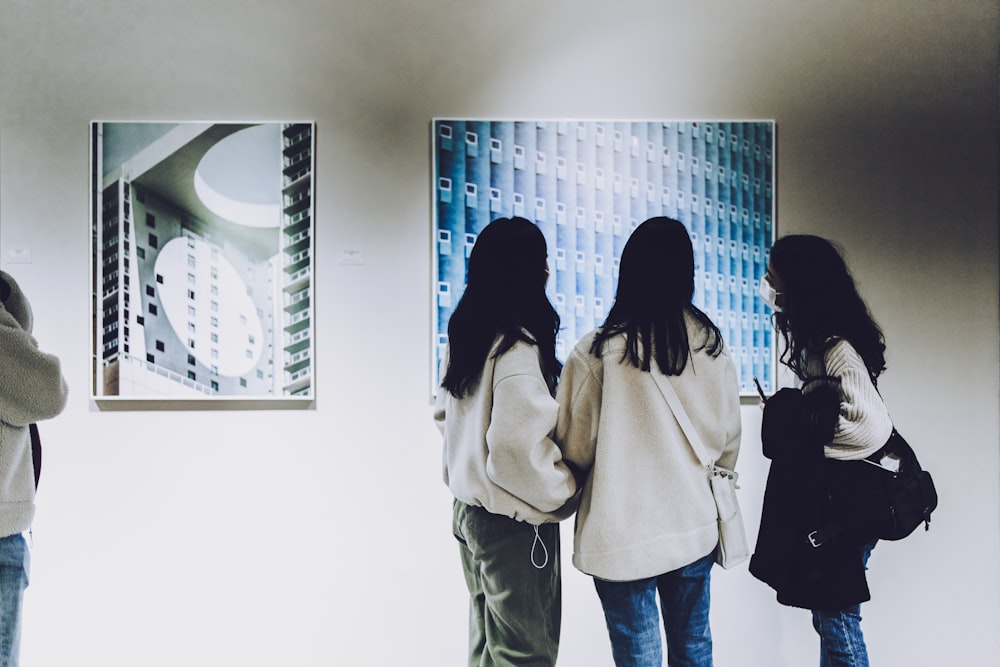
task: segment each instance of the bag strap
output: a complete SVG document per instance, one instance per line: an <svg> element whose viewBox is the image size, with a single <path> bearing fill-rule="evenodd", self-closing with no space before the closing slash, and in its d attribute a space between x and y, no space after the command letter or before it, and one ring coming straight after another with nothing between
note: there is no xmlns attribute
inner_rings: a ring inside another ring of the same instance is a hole
<svg viewBox="0 0 1000 667"><path fill-rule="evenodd" d="M701 438L697 432L674 389L668 377L651 370L650 374L674 415L677 421L688 440L697 457L705 468L710 468L715 462L708 455Z"/></svg>
<svg viewBox="0 0 1000 667"><path fill-rule="evenodd" d="M35 485L37 490L42 464L42 453L41 442L38 428L36 423L30 423L29 428Z"/></svg>

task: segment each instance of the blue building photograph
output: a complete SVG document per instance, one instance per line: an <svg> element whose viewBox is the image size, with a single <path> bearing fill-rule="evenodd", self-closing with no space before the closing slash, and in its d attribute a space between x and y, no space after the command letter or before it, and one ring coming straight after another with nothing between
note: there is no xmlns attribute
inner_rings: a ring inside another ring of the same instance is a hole
<svg viewBox="0 0 1000 667"><path fill-rule="evenodd" d="M757 376L766 392L775 389L775 347L770 312L757 292L774 236L774 184L775 134L773 121L610 121L588 120L504 121L436 119L433 123L435 313L433 318L434 374L446 345L448 321L464 290L468 257L479 233L493 218L518 216L533 220L543 231L549 248L551 277L546 289L562 320L556 354L563 360L579 338L603 322L616 294L618 262L631 230L650 217L667 216L685 223L694 245L696 261L695 302L720 328L736 362L742 394L755 393L753 378Z"/></svg>

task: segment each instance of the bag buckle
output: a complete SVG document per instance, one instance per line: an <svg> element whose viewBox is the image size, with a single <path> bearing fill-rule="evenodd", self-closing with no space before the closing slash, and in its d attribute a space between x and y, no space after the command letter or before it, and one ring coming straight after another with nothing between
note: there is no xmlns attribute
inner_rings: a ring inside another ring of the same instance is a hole
<svg viewBox="0 0 1000 667"><path fill-rule="evenodd" d="M818 531L813 531L807 535L807 539L812 547L815 548L822 546L823 542L819 541L817 534L820 531L816 530Z"/></svg>

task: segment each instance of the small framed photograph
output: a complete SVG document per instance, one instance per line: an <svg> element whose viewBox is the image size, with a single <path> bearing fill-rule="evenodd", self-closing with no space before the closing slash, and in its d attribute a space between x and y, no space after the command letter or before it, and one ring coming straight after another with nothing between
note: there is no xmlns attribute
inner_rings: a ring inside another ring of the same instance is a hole
<svg viewBox="0 0 1000 667"><path fill-rule="evenodd" d="M93 323L93 398L100 403L119 401L214 401L222 400L309 401L314 397L313 228L315 129L312 122L158 122L100 121L91 123L91 180Z"/></svg>

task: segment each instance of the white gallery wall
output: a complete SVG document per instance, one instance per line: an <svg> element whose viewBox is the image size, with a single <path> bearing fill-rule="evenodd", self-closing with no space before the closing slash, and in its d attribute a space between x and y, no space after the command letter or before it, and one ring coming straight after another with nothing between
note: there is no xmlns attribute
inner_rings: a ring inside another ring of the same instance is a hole
<svg viewBox="0 0 1000 667"><path fill-rule="evenodd" d="M66 413L43 426L45 458L34 531L32 582L26 597L23 661L28 667L97 664L109 667L199 665L460 666L466 643L466 596L450 525L450 496L440 480L440 443L429 409L431 278L430 120L434 117L508 118L773 119L777 126L777 226L780 233L814 232L839 241L887 337L889 370L881 385L895 420L936 478L942 502L929 532L877 548L870 564L873 600L862 609L874 665L983 665L1000 663L1000 361L998 357L998 54L1000 10L994 0L732 1L343 0L244 3L240 0L5 0L0 6L0 266L18 277L35 306L37 339L63 360L72 395ZM317 124L315 239L316 401L310 410L100 410L88 398L91 379L88 125L93 120L314 120ZM714 574L712 611L717 665L792 667L819 663L808 612L780 607L744 567ZM570 524L564 527L564 621L560 666L610 665L604 621L590 580L570 566ZM760 453L758 407L747 402L741 470L745 519L754 537L767 465Z"/></svg>

